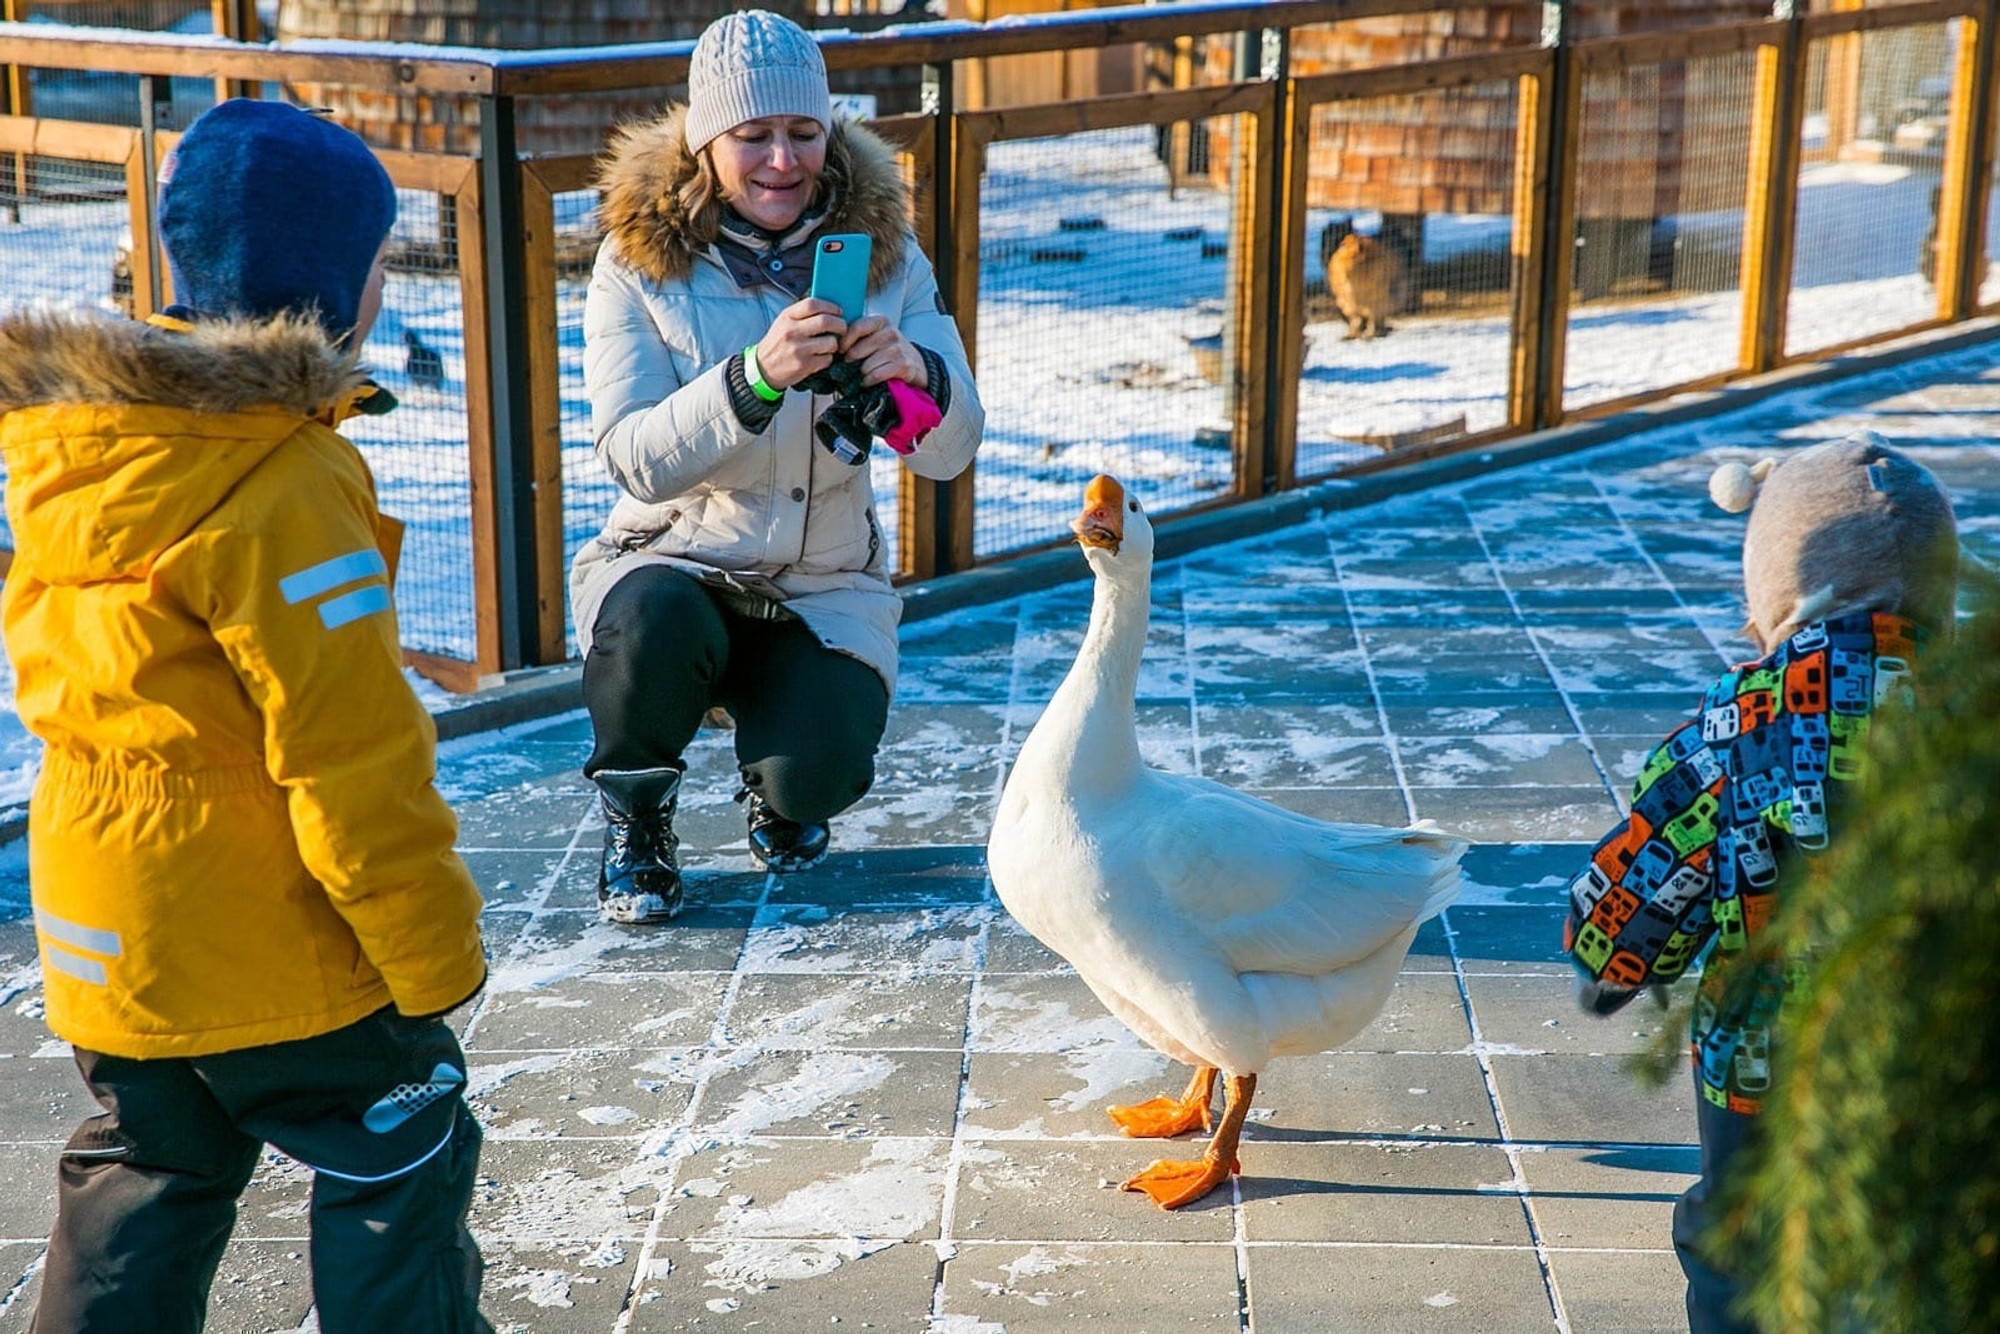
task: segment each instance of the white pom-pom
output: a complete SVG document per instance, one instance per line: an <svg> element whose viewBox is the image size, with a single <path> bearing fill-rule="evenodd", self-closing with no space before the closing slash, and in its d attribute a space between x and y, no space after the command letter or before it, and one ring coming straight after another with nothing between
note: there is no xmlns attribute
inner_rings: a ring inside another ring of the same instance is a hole
<svg viewBox="0 0 2000 1334"><path fill-rule="evenodd" d="M1727 512L1740 513L1749 509L1755 499L1759 485L1775 466L1775 460L1767 458L1750 467L1733 461L1721 465L1714 470L1708 482L1709 495L1716 505Z"/></svg>

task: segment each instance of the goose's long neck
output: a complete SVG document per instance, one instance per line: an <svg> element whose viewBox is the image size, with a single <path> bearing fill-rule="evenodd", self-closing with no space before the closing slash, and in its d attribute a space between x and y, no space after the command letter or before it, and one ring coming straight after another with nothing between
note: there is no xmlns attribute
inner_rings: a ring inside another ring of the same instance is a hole
<svg viewBox="0 0 2000 1334"><path fill-rule="evenodd" d="M1067 787L1078 792L1121 788L1135 779L1142 767L1136 735L1135 698L1139 669L1146 641L1150 602L1150 571L1135 580L1117 581L1101 576L1095 582L1091 617L1078 657L1050 704L1044 723L1053 729L1047 739L1050 748L1041 759L1063 771ZM1043 725L1037 725L1035 741L1041 742Z"/></svg>

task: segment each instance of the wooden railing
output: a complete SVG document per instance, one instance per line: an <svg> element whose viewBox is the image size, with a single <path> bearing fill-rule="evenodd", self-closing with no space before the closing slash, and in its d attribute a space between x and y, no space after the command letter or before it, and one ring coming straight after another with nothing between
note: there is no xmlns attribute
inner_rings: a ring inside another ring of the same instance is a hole
<svg viewBox="0 0 2000 1334"><path fill-rule="evenodd" d="M1310 153L1317 109L1501 84L1512 88L1512 220L1507 248L1505 410L1496 423L1342 463L1339 471L1363 472L1539 429L1846 348L1788 326L1809 62L1815 46L1877 32L1953 28L1948 125L1938 169L1934 310L1860 342L1964 320L1981 311L1994 115L1995 0L1939 0L1806 14L1785 0L1763 21L1585 41L1571 39L1566 5L1549 5L1541 43L1478 55L1297 77L1289 43L1306 26L1438 9L1418 0L1232 0L1074 12L986 26L940 21L820 39L830 70L922 66L927 109L876 126L902 149L924 243L976 358L982 286L981 182L995 144L1140 126L1162 127L1183 147L1192 127L1225 123L1229 226L1223 372L1231 462L1226 486L1183 512L1235 503L1300 484L1298 417L1308 319ZM23 23L0 23L0 85L12 98L0 120L0 209L32 188L26 163L39 157L110 165L125 171L131 220L134 305L143 314L165 296L149 201L173 130L155 119L159 80L214 79L219 94L252 94L273 84L337 84L423 97L478 99L477 154L380 152L397 186L436 195L455 223L455 273L462 299L473 631L469 653L412 652L421 670L456 689L568 656L564 584L574 525L566 522L557 198L590 187L594 159L523 157L516 116L525 99L677 84L686 72L689 42L543 54L322 44L294 48L125 34L42 33ZM1584 87L1593 76L1737 55L1750 62L1742 201L1740 349L1727 368L1582 405L1565 400L1578 218ZM961 107L955 93L968 60L1130 44L1179 45L1180 87L1032 107ZM939 484L898 474L898 575L926 579L1055 542L1055 530L980 554L976 474ZM37 118L25 104L28 68L120 73L140 79L138 125L113 127ZM1230 77L1203 84L1184 57L1189 39L1242 35ZM219 29L227 31L248 12L242 0L214 0Z"/></svg>

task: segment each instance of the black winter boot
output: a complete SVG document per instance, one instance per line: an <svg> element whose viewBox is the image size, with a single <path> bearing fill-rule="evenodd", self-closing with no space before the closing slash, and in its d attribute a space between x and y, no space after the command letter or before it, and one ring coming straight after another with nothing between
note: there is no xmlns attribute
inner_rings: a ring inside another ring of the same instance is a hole
<svg viewBox="0 0 2000 1334"><path fill-rule="evenodd" d="M830 830L825 822L795 822L780 815L758 794L746 788L737 793L736 800L747 801L748 845L752 858L760 868L779 874L808 869L824 859L829 850Z"/></svg>
<svg viewBox="0 0 2000 1334"><path fill-rule="evenodd" d="M607 825L597 893L601 915L609 921L627 924L648 924L669 921L682 910L683 890L677 861L678 839L672 828L682 770L672 767L640 770L601 770L594 776Z"/></svg>

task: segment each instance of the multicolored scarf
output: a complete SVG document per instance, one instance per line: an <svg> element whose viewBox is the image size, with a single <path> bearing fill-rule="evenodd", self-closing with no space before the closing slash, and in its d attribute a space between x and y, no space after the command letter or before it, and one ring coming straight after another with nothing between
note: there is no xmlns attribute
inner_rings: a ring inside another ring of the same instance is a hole
<svg viewBox="0 0 2000 1334"><path fill-rule="evenodd" d="M1760 661L1730 670L1709 689L1697 715L1654 749L1638 775L1629 818L1600 843L1572 885L1564 945L1582 974L1619 992L1679 978L1713 940L1716 948L1704 970L1691 1033L1698 1082L1709 1103L1755 1114L1770 1083L1770 1029L1787 995L1787 973L1798 967L1756 944L1778 905L1779 862L1797 853L1812 854L1826 847L1875 709L1886 702L1914 700L1911 670L1926 636L1913 622L1897 616L1864 613L1806 626ZM1730 981L1745 966L1757 970L1745 986Z"/></svg>

